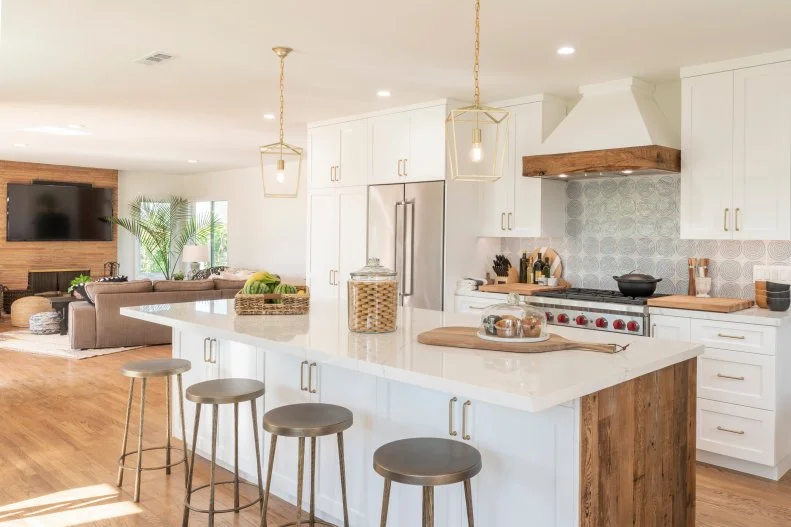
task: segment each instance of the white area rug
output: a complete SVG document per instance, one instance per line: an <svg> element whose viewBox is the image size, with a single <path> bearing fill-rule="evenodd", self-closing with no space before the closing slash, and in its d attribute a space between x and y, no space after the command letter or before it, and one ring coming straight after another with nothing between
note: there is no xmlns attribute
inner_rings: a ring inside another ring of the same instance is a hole
<svg viewBox="0 0 791 527"><path fill-rule="evenodd" d="M78 360L140 348L142 346L112 348L76 350L71 348L68 335L34 335L27 329L22 329L0 333L0 349L5 350L45 355Z"/></svg>

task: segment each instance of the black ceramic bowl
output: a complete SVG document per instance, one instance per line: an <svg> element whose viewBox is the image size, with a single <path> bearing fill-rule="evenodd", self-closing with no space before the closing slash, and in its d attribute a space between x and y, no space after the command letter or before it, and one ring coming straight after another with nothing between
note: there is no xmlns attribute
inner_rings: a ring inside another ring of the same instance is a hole
<svg viewBox="0 0 791 527"><path fill-rule="evenodd" d="M786 298L790 296L791 296L791 291L777 292L771 292L767 291L763 293L767 298Z"/></svg>
<svg viewBox="0 0 791 527"><path fill-rule="evenodd" d="M791 285L776 282L772 282L766 281L766 291L772 293L783 292L787 292L791 291Z"/></svg>
<svg viewBox="0 0 791 527"><path fill-rule="evenodd" d="M791 305L791 298L788 297L784 298L767 298L767 305L770 311L787 311Z"/></svg>

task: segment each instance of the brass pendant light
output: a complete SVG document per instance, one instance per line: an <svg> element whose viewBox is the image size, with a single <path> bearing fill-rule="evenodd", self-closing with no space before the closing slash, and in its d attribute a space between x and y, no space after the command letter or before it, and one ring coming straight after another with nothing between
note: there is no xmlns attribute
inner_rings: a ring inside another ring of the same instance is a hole
<svg viewBox="0 0 791 527"><path fill-rule="evenodd" d="M284 60L293 49L285 47L273 47L273 52L280 58L280 129L279 142L260 147L261 168L265 197L276 198L296 198L299 193L301 171L302 149L284 142Z"/></svg>
<svg viewBox="0 0 791 527"><path fill-rule="evenodd" d="M479 71L480 27L480 0L475 0L475 41L473 75L474 79L474 105L452 109L446 118L448 154L452 179L461 181L492 182L501 178L508 142L508 123L510 111L480 104Z"/></svg>

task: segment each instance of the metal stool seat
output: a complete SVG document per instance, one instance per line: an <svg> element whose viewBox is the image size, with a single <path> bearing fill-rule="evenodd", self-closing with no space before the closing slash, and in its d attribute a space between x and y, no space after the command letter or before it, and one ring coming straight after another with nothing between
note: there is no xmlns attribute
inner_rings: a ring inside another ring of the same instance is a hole
<svg viewBox="0 0 791 527"><path fill-rule="evenodd" d="M349 527L349 522L346 492L346 485L343 432L353 426L353 413L347 409L336 405L320 403L303 403L279 407L266 413L263 422L263 429L271 434L266 487L260 527L267 527L267 511L277 440L278 436L298 438L297 510L296 521L283 524L279 527L303 526L301 506L302 502L305 443L305 438L310 437L310 508L309 517L303 525L317 525L334 526L315 517L315 482L316 438L335 434L337 438L339 458L341 487L344 517L344 527Z"/></svg>
<svg viewBox="0 0 791 527"><path fill-rule="evenodd" d="M409 485L418 485L423 487L423 527L434 527L434 486L463 483L464 487L469 527L474 527L470 480L481 471L482 463L479 451L466 443L442 438L410 438L396 441L386 444L377 449L374 454L374 470L385 478L383 502L380 527L386 527L391 481Z"/></svg>
<svg viewBox="0 0 791 527"><path fill-rule="evenodd" d="M158 470L164 469L169 476L172 467L183 463L185 467L185 486L188 480L186 438L184 417L183 400L182 373L191 370L191 362L181 359L153 359L155 360L138 361L125 364L120 370L123 375L131 379L126 412L125 425L121 453L118 460L117 486L121 487L123 483L124 470L136 470L134 494L134 501L139 503L140 495L141 471ZM166 377L167 425L166 445L162 446L143 448L143 429L146 392L148 378ZM142 379L137 450L127 452L129 426L136 379ZM171 378L174 374L177 378L180 416L184 448L171 447L172 433L171 399L172 395ZM164 450L166 459L163 465L152 467L142 467L143 451ZM179 461L171 462L171 450L177 450L182 452L182 457ZM137 462L135 467L126 465L126 458L133 454L137 455Z"/></svg>
<svg viewBox="0 0 791 527"><path fill-rule="evenodd" d="M213 527L215 514L231 512L237 513L241 510L263 502L263 490L257 417L256 400L265 393L265 384L254 379L228 378L201 382L189 387L186 392L186 399L196 404L193 437L193 446L184 502L183 527L189 526L189 511L208 514L208 526ZM258 498L240 506L239 491L240 484L250 484L240 480L239 473L238 437L239 403L250 401L251 409L258 480ZM234 410L234 480L216 482L216 459L218 428L218 411L221 404L233 404ZM192 488L195 463L195 448L199 431L201 408L203 404L212 405L212 425L210 483L198 487ZM225 509L215 509L215 487L227 484L234 484L234 507ZM192 494L208 487L210 490L208 509L201 509L190 505Z"/></svg>

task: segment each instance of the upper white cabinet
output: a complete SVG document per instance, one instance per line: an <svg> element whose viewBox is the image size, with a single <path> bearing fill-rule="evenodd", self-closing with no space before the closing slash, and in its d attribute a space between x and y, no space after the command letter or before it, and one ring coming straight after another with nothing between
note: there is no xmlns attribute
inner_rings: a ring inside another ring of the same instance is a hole
<svg viewBox="0 0 791 527"><path fill-rule="evenodd" d="M470 183L480 185L480 226L479 235L494 237L527 237L562 236L565 226L565 182L522 177L522 156L538 153L542 142L566 114L565 103L559 99L543 96L538 101L504 107L511 111L509 123L507 150L503 170L503 177L492 183Z"/></svg>
<svg viewBox="0 0 791 527"><path fill-rule="evenodd" d="M445 180L445 120L447 107L445 104L374 117L368 119L368 135L371 146L371 170L369 180L369 184L402 183L420 181Z"/></svg>
<svg viewBox="0 0 791 527"><path fill-rule="evenodd" d="M367 124L365 119L360 119L343 123L316 127L311 129L309 134L310 170L311 188L327 188L339 186L350 186L365 185L367 181Z"/></svg>
<svg viewBox="0 0 791 527"><path fill-rule="evenodd" d="M681 187L681 237L696 239L765 239L791 240L791 61L771 64L694 76L682 80L682 164Z"/></svg>

